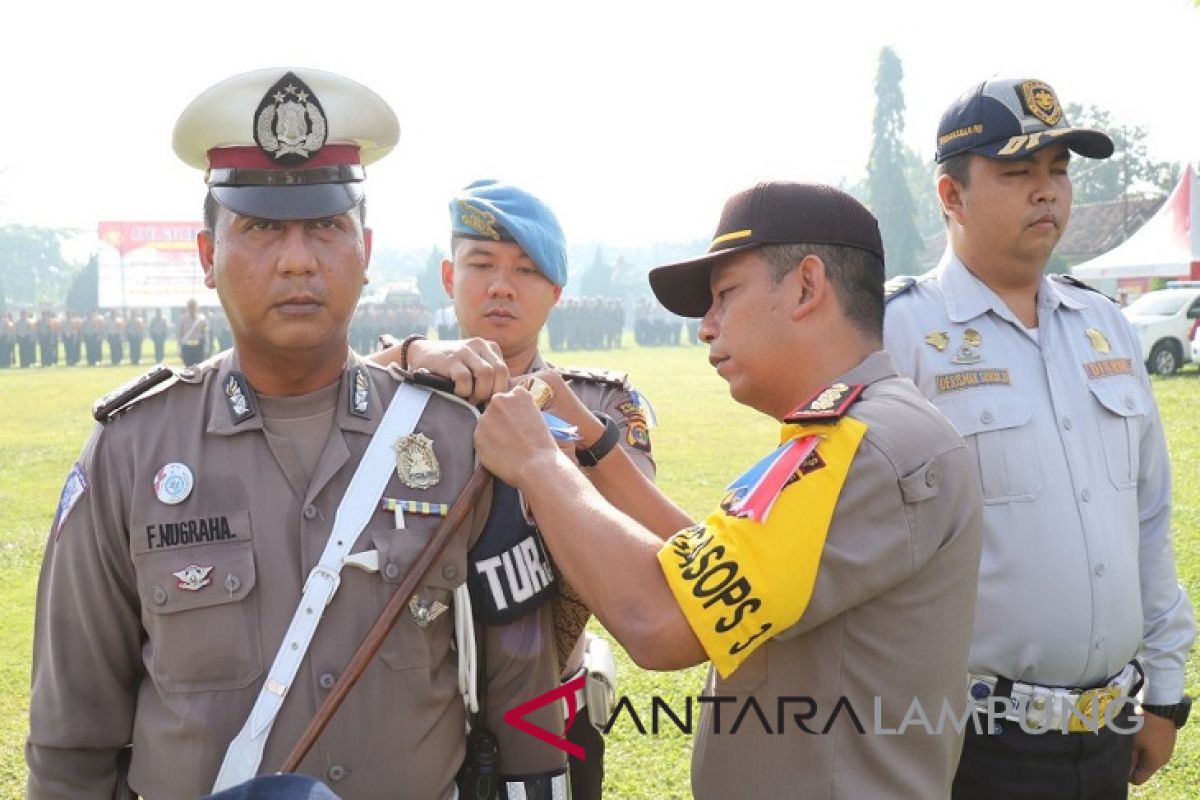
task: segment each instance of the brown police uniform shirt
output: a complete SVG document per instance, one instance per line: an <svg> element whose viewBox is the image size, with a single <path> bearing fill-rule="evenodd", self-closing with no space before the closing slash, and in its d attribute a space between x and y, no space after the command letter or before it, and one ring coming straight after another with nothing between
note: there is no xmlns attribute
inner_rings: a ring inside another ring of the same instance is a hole
<svg viewBox="0 0 1200 800"><path fill-rule="evenodd" d="M906 379L898 377L889 355L880 350L841 378L840 383L868 385L846 414L868 426L835 505L810 602L799 621L761 646L725 680L711 670L706 694L731 699L706 702L697 724L692 785L697 798L907 798L925 800L948 797L962 739L949 724L939 736L913 724L901 735L876 731L876 702L880 730L898 731L914 701L920 704L934 730L945 699L960 719L966 706L967 663L981 542L979 493L962 439ZM865 731L857 730L846 707L836 708L844 697Z"/></svg>
<svg viewBox="0 0 1200 800"><path fill-rule="evenodd" d="M513 642L536 643L552 640L557 654L562 681L569 679L583 666L584 640L582 633L591 614L558 570L554 570L557 591L551 602L539 606L535 611L516 621L498 626L490 626L489 653L495 645L510 651L517 645ZM594 412L603 412L613 419L619 430L618 443L647 477L654 479L655 467L650 445L648 410L637 398L624 373L566 367L553 367L561 373L583 405ZM552 367L539 353L534 357L525 374Z"/></svg>
<svg viewBox="0 0 1200 800"><path fill-rule="evenodd" d="M306 576L326 544L340 499L400 379L349 354L331 428L310 483L297 461L279 460L267 441L251 390L244 395L251 415L238 422L231 383L237 357L225 354L183 373L179 381L138 401L93 432L80 459L75 484L86 486L51 531L38 590L28 761L30 798L110 798L120 749L132 743L129 785L148 799L193 798L209 792L225 751L251 708L298 602ZM348 798L446 798L464 754L465 711L457 689L451 608L422 628L407 611L300 768ZM352 551L379 550L379 573L366 573L348 565L268 739L260 774L279 767L440 518L407 513L405 530L395 530L393 513L377 510ZM503 740L502 770L526 774L562 768L563 753L502 723L501 712L558 684L552 649L543 646L503 655L490 671L491 727ZM409 488L394 471L384 492L389 497L451 504L472 472L474 414L461 404L435 394L414 429L432 440L441 479L428 490ZM488 509L487 497L430 570L416 596L420 605L451 604L451 591L465 578L466 552ZM181 503L167 505L155 492L155 473L171 462L188 466L195 486ZM353 377L360 368L368 378L368 409L354 414ZM561 730L561 716L543 708L530 718L550 731ZM208 568L206 583L185 577L189 567Z"/></svg>

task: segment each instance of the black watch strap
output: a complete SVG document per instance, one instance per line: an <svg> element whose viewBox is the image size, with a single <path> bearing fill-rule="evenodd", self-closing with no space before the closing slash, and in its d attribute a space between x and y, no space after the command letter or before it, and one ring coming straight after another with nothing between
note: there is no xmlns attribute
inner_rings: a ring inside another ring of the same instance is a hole
<svg viewBox="0 0 1200 800"><path fill-rule="evenodd" d="M613 449L619 439L619 430L614 420L609 416L601 412L593 412L595 417L604 423L604 432L598 441L590 448L577 448L576 453L579 464L585 467L593 467Z"/></svg>
<svg viewBox="0 0 1200 800"><path fill-rule="evenodd" d="M1174 723L1177 729L1182 728L1188 720L1192 702L1190 697L1185 696L1179 703L1171 705L1141 705L1144 711L1169 720Z"/></svg>

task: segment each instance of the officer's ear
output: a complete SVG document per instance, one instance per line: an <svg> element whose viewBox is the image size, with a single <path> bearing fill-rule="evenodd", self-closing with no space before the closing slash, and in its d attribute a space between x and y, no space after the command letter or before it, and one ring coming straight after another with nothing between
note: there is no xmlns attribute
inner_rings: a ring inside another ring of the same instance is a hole
<svg viewBox="0 0 1200 800"><path fill-rule="evenodd" d="M200 230L197 235L197 245L199 257L204 273L204 283L207 288L215 289L216 287L213 271L215 244L215 237L210 230Z"/></svg>
<svg viewBox="0 0 1200 800"><path fill-rule="evenodd" d="M454 299L454 268L453 259L442 259L441 266L441 277L444 290L449 298Z"/></svg>
<svg viewBox="0 0 1200 800"><path fill-rule="evenodd" d="M964 205L964 186L948 174L942 174L937 177L936 189L942 212L944 216L961 224L961 215Z"/></svg>
<svg viewBox="0 0 1200 800"><path fill-rule="evenodd" d="M810 253L801 260L797 267L787 274L782 283L787 301L793 303L791 313L792 319L799 321L820 307L830 290L826 273L826 265L820 257Z"/></svg>

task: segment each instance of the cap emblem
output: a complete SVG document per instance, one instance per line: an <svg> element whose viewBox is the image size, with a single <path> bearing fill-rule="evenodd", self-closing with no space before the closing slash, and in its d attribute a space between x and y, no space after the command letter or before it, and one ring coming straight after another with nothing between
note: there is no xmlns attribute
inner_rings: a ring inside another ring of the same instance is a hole
<svg viewBox="0 0 1200 800"><path fill-rule="evenodd" d="M254 136L259 147L278 162L287 166L302 164L313 156L324 146L327 133L327 121L320 103L311 89L292 72L288 72L265 93L255 113Z"/></svg>
<svg viewBox="0 0 1200 800"><path fill-rule="evenodd" d="M1051 127L1059 123L1063 115L1061 106L1051 87L1042 81L1031 80L1023 82L1020 87L1022 103L1026 111Z"/></svg>
<svg viewBox="0 0 1200 800"><path fill-rule="evenodd" d="M501 240L501 235L495 228L496 218L495 214L475 207L460 199L458 203L462 223L482 235L487 236L497 241Z"/></svg>

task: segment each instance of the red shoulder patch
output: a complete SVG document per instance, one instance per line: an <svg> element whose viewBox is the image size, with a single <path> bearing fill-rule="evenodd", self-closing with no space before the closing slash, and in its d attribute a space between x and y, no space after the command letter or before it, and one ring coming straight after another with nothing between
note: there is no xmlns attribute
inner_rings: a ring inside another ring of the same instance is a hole
<svg viewBox="0 0 1200 800"><path fill-rule="evenodd" d="M821 422L831 422L840 419L865 390L865 384L847 385L843 383L835 383L821 391L786 415L784 419L784 423Z"/></svg>

